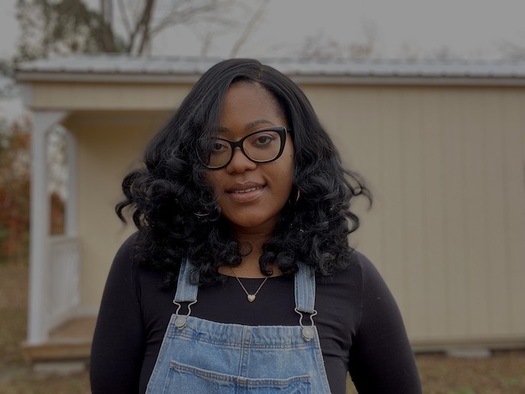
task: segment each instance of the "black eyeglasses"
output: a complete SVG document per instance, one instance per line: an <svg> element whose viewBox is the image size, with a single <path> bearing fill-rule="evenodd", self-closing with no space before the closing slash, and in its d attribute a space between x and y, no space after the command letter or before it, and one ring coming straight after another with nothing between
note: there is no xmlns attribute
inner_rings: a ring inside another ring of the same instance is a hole
<svg viewBox="0 0 525 394"><path fill-rule="evenodd" d="M249 134L237 141L232 141L221 138L217 138L213 139L207 143L205 148L200 149L199 156L202 163L208 168L213 170L224 168L231 162L236 148L238 147L249 160L256 163L268 163L276 160L282 155L286 140L286 134L292 130L284 127L273 127L259 130Z"/></svg>

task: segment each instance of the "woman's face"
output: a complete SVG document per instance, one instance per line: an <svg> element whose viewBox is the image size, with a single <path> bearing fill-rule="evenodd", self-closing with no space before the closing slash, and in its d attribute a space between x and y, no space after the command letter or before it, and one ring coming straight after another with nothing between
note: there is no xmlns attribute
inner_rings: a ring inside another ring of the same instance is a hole
<svg viewBox="0 0 525 394"><path fill-rule="evenodd" d="M225 168L209 171L208 178L218 197L218 203L224 217L228 219L236 232L254 233L259 232L268 234L272 232L280 212L288 199L292 186L294 163L294 150L292 140L286 132L286 142L283 153L277 160L267 163L255 163L249 160L238 147L235 150L231 161ZM231 86L225 97L220 116L219 137L232 141L238 141L243 137L258 130L271 127L288 127L286 120L275 99L260 85L240 82Z"/></svg>

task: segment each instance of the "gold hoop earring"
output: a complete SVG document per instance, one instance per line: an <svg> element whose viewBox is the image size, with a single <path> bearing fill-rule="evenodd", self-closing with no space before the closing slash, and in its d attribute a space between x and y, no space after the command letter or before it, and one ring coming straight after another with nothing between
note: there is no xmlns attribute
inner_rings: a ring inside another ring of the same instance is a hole
<svg viewBox="0 0 525 394"><path fill-rule="evenodd" d="M297 204L298 200L299 202L300 196L301 194L299 189L297 187L293 186L292 191L290 194L288 201L288 204L292 207ZM296 191L296 196L294 199L292 196L294 191Z"/></svg>

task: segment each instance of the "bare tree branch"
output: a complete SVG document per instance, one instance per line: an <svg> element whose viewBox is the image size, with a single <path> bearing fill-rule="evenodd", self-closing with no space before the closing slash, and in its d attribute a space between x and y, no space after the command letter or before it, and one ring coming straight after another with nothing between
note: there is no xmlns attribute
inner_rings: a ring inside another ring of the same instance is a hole
<svg viewBox="0 0 525 394"><path fill-rule="evenodd" d="M232 47L229 56L233 57L237 55L240 49L246 42L253 32L256 26L263 16L265 12L265 9L269 1L270 0L263 0L258 8L254 13L246 25L241 35Z"/></svg>
<svg viewBox="0 0 525 394"><path fill-rule="evenodd" d="M376 26L372 23L368 22L362 24L364 39L360 41L356 41L349 44L345 44L330 37L326 37L322 32L314 36L307 36L302 47L299 51L299 56L311 59L364 59L371 58L377 55L377 31Z"/></svg>
<svg viewBox="0 0 525 394"><path fill-rule="evenodd" d="M144 41L144 38L139 38L139 34L140 35L144 36L145 32L144 27L145 20L149 25L151 18L151 13L153 10L155 0L144 0L144 6L141 12L138 17L135 21L131 34L129 36L127 46L127 52L132 53L134 49L136 40L139 39L141 40L141 46L143 46L142 42ZM143 30L141 34L141 29Z"/></svg>
<svg viewBox="0 0 525 394"><path fill-rule="evenodd" d="M208 52L212 44L214 35L213 35L211 31L207 30L202 40L202 44L200 54L201 56L205 56L208 55Z"/></svg>
<svg viewBox="0 0 525 394"><path fill-rule="evenodd" d="M502 54L502 58L506 60L515 61L521 61L525 60L525 46L517 44L513 42L505 41L499 45L499 49Z"/></svg>
<svg viewBox="0 0 525 394"><path fill-rule="evenodd" d="M121 52L143 54L150 48L154 37L162 31L170 27L192 23L199 23L206 27L202 31L209 31L209 26L222 27L229 31L247 18L239 18L239 10L250 9L243 0L98 0L100 11L93 11L86 6L86 0L17 0L18 18L22 32L17 56L21 59L39 58L51 55L81 52ZM242 35L235 45L235 52L245 43L264 7L251 17L250 25L245 28ZM205 42L202 52L207 53L216 35L216 31L204 36ZM120 22L121 34L118 34L114 19ZM113 18L114 10L119 14Z"/></svg>
<svg viewBox="0 0 525 394"><path fill-rule="evenodd" d="M364 40L360 42L351 43L348 48L349 56L352 59L361 59L372 58L376 49L377 39L377 26L373 22L368 21L361 24L364 35Z"/></svg>
<svg viewBox="0 0 525 394"><path fill-rule="evenodd" d="M175 7L154 26L151 29L152 35L155 35L168 27L173 26L179 24L183 24L191 21L198 17L203 17L207 14L211 14L218 11L217 5L213 3L197 7L190 7L186 9L176 9Z"/></svg>
<svg viewBox="0 0 525 394"><path fill-rule="evenodd" d="M141 27L142 31L142 35L137 54L142 54L146 46L150 44L150 21L151 21L155 5L155 0L146 0L146 3L142 18L140 22Z"/></svg>
<svg viewBox="0 0 525 394"><path fill-rule="evenodd" d="M128 36L131 35L132 27L131 29L131 24L128 17L126 8L124 4L123 0L117 0L117 5L118 5L121 17L121 20Z"/></svg>

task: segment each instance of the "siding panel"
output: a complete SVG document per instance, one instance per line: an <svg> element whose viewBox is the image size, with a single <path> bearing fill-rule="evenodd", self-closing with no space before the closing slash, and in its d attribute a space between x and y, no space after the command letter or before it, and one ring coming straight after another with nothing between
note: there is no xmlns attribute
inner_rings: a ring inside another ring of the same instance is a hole
<svg viewBox="0 0 525 394"><path fill-rule="evenodd" d="M316 90L314 105L334 137L346 163L363 173L374 194L374 205L370 213L357 204L363 224L353 243L377 265L397 299L405 319L411 339L424 347L434 344L495 343L525 340L524 287L519 283L525 275L525 137L524 92L510 89L463 87L382 87L374 86Z"/></svg>
<svg viewBox="0 0 525 394"><path fill-rule="evenodd" d="M405 292L406 303L404 316L408 327L417 327L413 334L428 332L427 319L420 319L427 311L426 305L429 299L425 290L427 284L423 279L426 275L423 227L424 229L424 203L421 197L422 191L422 184L424 180L423 165L423 153L421 147L423 137L422 122L420 109L421 105L421 90L416 90L413 94L401 96L402 103L401 120L402 125L401 141L403 149L402 156L402 179L401 186L403 194L402 206L403 216L403 221L397 224L398 228L403 229L403 248L404 252L403 259L404 268L403 272L406 279Z"/></svg>
<svg viewBox="0 0 525 394"><path fill-rule="evenodd" d="M403 150L402 141L402 127L400 114L401 108L401 103L398 95L391 91L383 92L382 104L378 113L381 120L381 134L383 142L381 154L385 163L383 169L381 197L381 210L383 218L383 227L382 258L384 262L383 271L393 289L401 308L405 306L406 302L404 266L405 263L403 245L404 216L403 203L404 196L403 192L402 159Z"/></svg>
<svg viewBox="0 0 525 394"><path fill-rule="evenodd" d="M504 205L506 221L506 244L509 267L507 274L509 288L508 292L509 318L507 332L512 336L523 338L525 331L525 287L523 283L525 276L525 94L520 91L520 93L510 93L506 94L502 104L503 112L503 127L507 130L506 153L508 159L505 163L505 169L507 176L506 192Z"/></svg>
<svg viewBox="0 0 525 394"><path fill-rule="evenodd" d="M505 186L508 182L505 169L507 160L514 160L506 155L505 143L509 132L503 121L502 93L495 92L484 97L484 106L493 110L485 111L483 120L485 125L486 157L484 158L486 165L486 172L485 176L488 184L486 189L487 203L485 210L487 217L486 229L487 235L486 276L489 316L489 323L486 335L490 333L497 334L504 333L508 326L509 308L509 300L507 274L509 267L508 250L506 246L505 203L508 190Z"/></svg>
<svg viewBox="0 0 525 394"><path fill-rule="evenodd" d="M424 160L423 164L424 170L423 192L421 196L425 203L425 218L424 227L425 241L424 248L426 255L427 275L424 279L427 285L428 297L427 312L425 317L428 321L428 330L425 335L425 339L434 339L439 338L449 325L449 315L446 295L449 290L449 284L445 261L446 256L444 247L445 239L445 226L443 213L444 209L442 194L445 176L441 163L443 141L442 128L442 120L440 116L440 109L443 99L441 95L434 92L425 92L422 107L424 135L423 144Z"/></svg>
<svg viewBox="0 0 525 394"><path fill-rule="evenodd" d="M466 129L463 117L464 106L469 100L460 92L442 94L440 117L441 121L440 133L442 138L441 156L436 164L443 167L443 187L440 194L443 200L444 242L442 246L444 250L444 262L448 284L446 297L448 326L448 330L455 335L460 335L466 331L469 318L469 311L466 294L468 279L468 274L465 264L465 255L464 251L465 239L465 232L462 213L465 207L465 201L463 187L465 178L463 169L465 142L465 133Z"/></svg>

